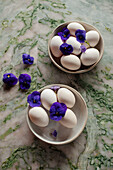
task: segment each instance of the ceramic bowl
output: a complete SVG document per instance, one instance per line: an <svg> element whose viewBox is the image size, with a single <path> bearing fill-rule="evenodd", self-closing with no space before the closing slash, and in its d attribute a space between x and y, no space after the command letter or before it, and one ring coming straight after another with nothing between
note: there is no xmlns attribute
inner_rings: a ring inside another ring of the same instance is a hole
<svg viewBox="0 0 113 170"><path fill-rule="evenodd" d="M102 36L98 30L93 26L84 22L80 21L72 21L70 22L68 22L60 25L56 28L55 29L50 36L48 43L48 50L49 56L53 63L61 70L68 73L72 73L74 74L78 73L82 73L92 70L98 63L101 59L103 55L104 49L104 42ZM99 50L100 54L99 59L98 58L97 62L90 66L85 66L81 65L80 69L74 71L74 70L72 71L65 68L61 65L60 60L61 57L55 57L52 53L50 47L50 43L52 38L56 35L57 35L57 33L62 31L62 29L68 25L68 24L72 22L76 22L77 22L81 24L85 28L86 32L92 30L94 30L98 32L100 36L100 38L98 44L94 47Z"/></svg>
<svg viewBox="0 0 113 170"><path fill-rule="evenodd" d="M59 145L66 144L73 141L74 140L80 135L84 128L86 124L88 115L87 107L85 102L83 98L79 92L72 88L66 85L60 84L54 84L46 86L45 87L39 90L37 90L41 93L44 89L51 88L52 86L56 86L63 87L68 89L75 95L76 101L76 102L73 108L72 109L75 114L76 114L77 120L77 125L73 128L67 128L61 125L60 123L53 120L49 119L49 123L48 126L42 128L37 126L33 123L31 121L28 114L30 108L28 107L27 118L27 122L30 129L35 136L41 140L47 143L52 144ZM57 131L57 136L56 138L50 134L55 130ZM47 112L48 114L49 116L49 112Z"/></svg>

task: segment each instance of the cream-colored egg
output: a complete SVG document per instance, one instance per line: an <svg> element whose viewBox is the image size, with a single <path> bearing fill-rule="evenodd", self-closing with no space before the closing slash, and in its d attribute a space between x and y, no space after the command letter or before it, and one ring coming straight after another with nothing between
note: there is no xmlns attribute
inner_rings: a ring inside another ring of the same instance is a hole
<svg viewBox="0 0 113 170"><path fill-rule="evenodd" d="M86 34L86 40L92 48L93 47L94 47L98 44L100 37L99 33L97 31L91 30L92 31L88 31Z"/></svg>
<svg viewBox="0 0 113 170"><path fill-rule="evenodd" d="M77 29L85 30L85 28L80 24L76 22L71 22L73 23L68 24L67 28L69 29L71 35L75 36L75 33Z"/></svg>
<svg viewBox="0 0 113 170"><path fill-rule="evenodd" d="M95 48L90 48L86 50L84 54L83 52L80 57L81 61L83 65L88 66L94 64L97 60L98 62L99 56L99 51Z"/></svg>
<svg viewBox="0 0 113 170"><path fill-rule="evenodd" d="M48 125L49 121L49 118L47 112L41 107L34 107L30 109L29 112L29 116L31 121L36 125L40 127L44 127Z"/></svg>
<svg viewBox="0 0 113 170"><path fill-rule="evenodd" d="M69 109L67 109L65 115L59 122L64 126L68 128L74 128L77 124L77 118L73 111Z"/></svg>
<svg viewBox="0 0 113 170"><path fill-rule="evenodd" d="M50 46L52 54L56 57L59 57L63 55L61 51L60 52L60 47L63 43L63 42L60 37L61 36L55 36L51 39Z"/></svg>
<svg viewBox="0 0 113 170"><path fill-rule="evenodd" d="M41 102L44 108L47 108L45 109L50 110L51 105L55 102L57 102L57 99L56 94L53 90L49 89L46 89L42 91L41 94Z"/></svg>
<svg viewBox="0 0 113 170"><path fill-rule="evenodd" d="M76 100L74 95L71 91L66 88L60 88L57 93L57 97L59 102L62 103L67 104L65 105L69 108L72 108L74 105Z"/></svg>
<svg viewBox="0 0 113 170"><path fill-rule="evenodd" d="M70 70L76 70L80 68L81 64L81 63L80 59L76 56L72 54L64 56L62 56L60 62L61 60L61 64L66 68Z"/></svg>
<svg viewBox="0 0 113 170"><path fill-rule="evenodd" d="M75 37L71 36L67 39L66 43L72 45L73 49L73 52L72 53L76 55L79 55L81 53L81 49L80 48L81 44L77 41Z"/></svg>

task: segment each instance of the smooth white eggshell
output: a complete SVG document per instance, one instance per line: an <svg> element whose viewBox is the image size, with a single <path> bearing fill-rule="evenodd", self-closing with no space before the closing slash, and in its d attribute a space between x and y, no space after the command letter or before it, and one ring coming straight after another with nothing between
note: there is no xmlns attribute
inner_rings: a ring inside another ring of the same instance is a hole
<svg viewBox="0 0 113 170"><path fill-rule="evenodd" d="M98 44L100 37L99 33L97 31L91 30L92 31L88 31L86 34L86 40L92 48L93 47L94 47Z"/></svg>
<svg viewBox="0 0 113 170"><path fill-rule="evenodd" d="M68 128L74 128L75 127L77 123L77 119L76 116L72 110L68 109L67 108L65 115L59 122L64 126Z"/></svg>
<svg viewBox="0 0 113 170"><path fill-rule="evenodd" d="M71 91L66 88L60 88L57 93L57 97L59 102L62 103L67 104L65 105L69 108L72 108L74 105L76 100L74 95Z"/></svg>
<svg viewBox="0 0 113 170"><path fill-rule="evenodd" d="M60 47L63 43L63 42L60 37L61 36L55 36L51 39L50 46L52 54L56 57L59 57L63 55L61 51L60 52Z"/></svg>
<svg viewBox="0 0 113 170"><path fill-rule="evenodd" d="M67 39L66 43L72 45L73 49L73 52L72 53L76 55L79 55L81 53L81 49L80 48L81 44L77 41L75 37L71 36Z"/></svg>
<svg viewBox="0 0 113 170"><path fill-rule="evenodd" d="M80 57L80 59L83 65L88 66L94 64L97 60L98 62L99 56L99 51L95 48L90 48L86 50L84 54L83 52Z"/></svg>
<svg viewBox="0 0 113 170"><path fill-rule="evenodd" d="M76 70L80 68L81 64L81 63L80 59L76 56L72 54L64 56L62 56L60 62L61 60L61 64L66 68L70 70Z"/></svg>
<svg viewBox="0 0 113 170"><path fill-rule="evenodd" d="M47 126L49 122L49 118L45 110L41 107L34 107L30 109L29 112L29 116L31 121L36 125L40 127L44 127Z"/></svg>
<svg viewBox="0 0 113 170"><path fill-rule="evenodd" d="M80 24L76 22L71 22L73 23L68 24L67 28L69 29L71 35L75 36L75 33L77 29L85 30L85 28Z"/></svg>
<svg viewBox="0 0 113 170"><path fill-rule="evenodd" d="M57 102L57 99L56 94L53 90L49 89L46 89L42 91L41 94L41 102L44 108L47 108L45 109L50 110L51 105L55 102Z"/></svg>

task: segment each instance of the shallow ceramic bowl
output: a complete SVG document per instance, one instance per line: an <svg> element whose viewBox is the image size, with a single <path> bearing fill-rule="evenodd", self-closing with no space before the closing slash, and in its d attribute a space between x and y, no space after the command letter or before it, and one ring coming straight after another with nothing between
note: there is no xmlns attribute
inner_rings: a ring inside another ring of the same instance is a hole
<svg viewBox="0 0 113 170"><path fill-rule="evenodd" d="M69 22L59 25L53 32L50 36L48 43L48 51L50 58L55 65L60 69L65 72L70 73L76 74L77 73L83 73L89 71L95 67L101 59L103 55L104 49L104 42L102 36L98 30L93 26L84 22L80 21L73 21ZM58 58L53 55L50 48L50 43L52 38L56 35L57 35L57 33L62 31L62 29L68 25L69 23L73 22L77 22L81 24L85 28L86 32L92 30L94 30L98 32L100 36L100 39L98 43L94 48L98 49L100 53L99 60L98 58L97 62L90 66L85 66L81 65L80 69L74 71L73 69L72 71L65 68L61 65L60 60L61 57Z"/></svg>
<svg viewBox="0 0 113 170"><path fill-rule="evenodd" d="M36 126L34 123L32 123L30 119L28 114L30 107L28 106L27 118L27 122L30 129L34 135L43 141L47 143L52 144L58 145L65 144L71 142L79 136L83 130L86 124L88 115L87 107L85 102L83 98L80 94L79 92L78 92L74 89L66 85L60 84L54 84L46 86L45 87L37 91L42 92L43 89L50 88L53 86L65 87L66 88L70 90L75 95L76 101L76 102L73 108L72 109L75 114L76 114L77 120L77 127L76 125L73 129L67 128L61 125L60 123L53 120L49 119L49 123L48 126L44 127L44 128ZM56 138L51 135L51 134L55 129L57 132L57 136ZM47 112L48 114L49 116L49 112Z"/></svg>

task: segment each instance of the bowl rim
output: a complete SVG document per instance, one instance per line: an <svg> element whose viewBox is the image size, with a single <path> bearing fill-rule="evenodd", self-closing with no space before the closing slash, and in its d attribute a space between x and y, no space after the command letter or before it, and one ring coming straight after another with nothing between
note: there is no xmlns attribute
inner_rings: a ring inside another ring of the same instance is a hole
<svg viewBox="0 0 113 170"><path fill-rule="evenodd" d="M84 73L90 71L91 70L99 63L102 58L104 51L104 40L100 32L97 28L90 24L86 22L74 20L74 21L65 22L59 25L54 29L50 35L48 42L48 53L51 60L54 64L56 66L61 70L67 73L76 74ZM101 54L98 60L92 65L88 68L83 70L78 70L72 71L74 70L68 70L65 68L59 65L54 59L51 54L50 46L50 42L53 36L54 36L54 32L59 28L64 25L68 25L68 24L73 22L77 22L78 23L87 25L91 27L96 31L98 32L102 41L102 45L103 47L101 51Z"/></svg>
<svg viewBox="0 0 113 170"><path fill-rule="evenodd" d="M38 138L44 142L48 143L49 144L57 145L61 145L69 143L76 139L82 132L85 127L86 123L87 123L88 115L88 111L86 103L84 99L80 93L78 91L71 87L67 85L63 84L53 84L45 86L38 90L40 92L45 89L48 88L52 87L53 86L58 86L62 87L67 88L73 92L74 90L75 92L74 94L80 95L79 96L82 100L83 104L84 102L85 110L85 120L82 128L79 133L70 139L69 139L65 141L60 142L56 141L50 141L46 139L43 137L42 137L35 132L30 123L30 120L28 115L28 111L27 109L26 117L27 123L29 128L34 135ZM28 108L29 110L29 106L28 104Z"/></svg>

